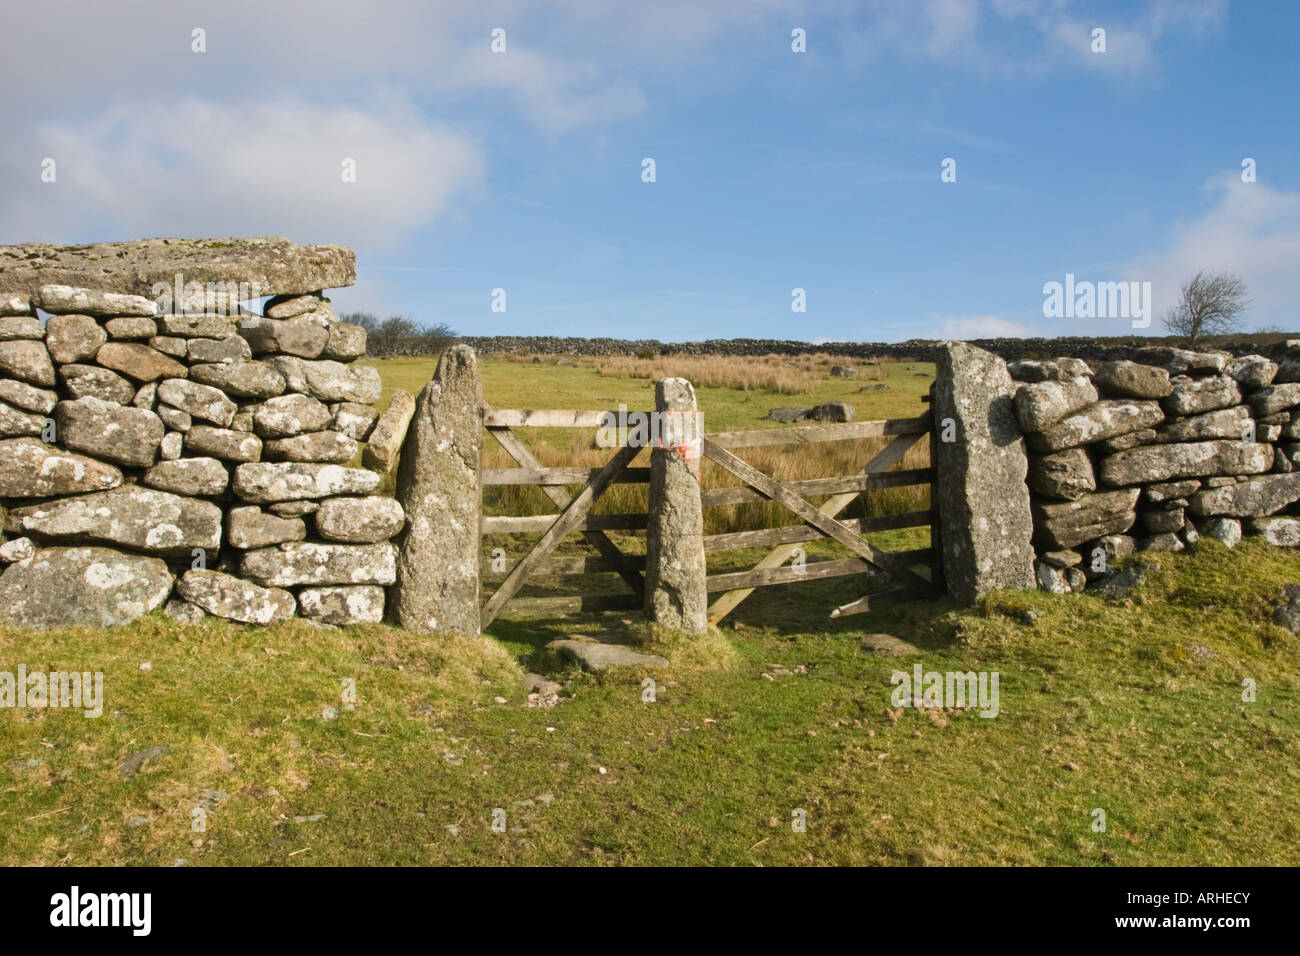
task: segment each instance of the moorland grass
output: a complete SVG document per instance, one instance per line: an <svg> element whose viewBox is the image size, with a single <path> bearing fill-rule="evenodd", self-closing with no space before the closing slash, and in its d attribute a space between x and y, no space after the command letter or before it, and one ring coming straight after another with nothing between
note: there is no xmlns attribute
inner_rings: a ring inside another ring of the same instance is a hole
<svg viewBox="0 0 1300 956"><path fill-rule="evenodd" d="M1271 621L1281 588L1300 579L1300 555L1251 539L1231 551L1207 539L1192 554L1153 556L1160 566L1127 601L1112 603L1088 594L1002 593L969 610L941 601L917 601L831 621L828 610L888 585L862 576L760 589L703 641L683 641L617 614L555 619L502 616L483 638L424 638L382 625L327 630L297 621L267 629L211 620L184 626L154 613L121 630L46 633L0 628L0 669L103 671L105 714L93 720L69 710L0 709L0 865L637 864L802 864L1297 865L1300 851L1300 640ZM709 429L762 427L767 406L846 398L863 418L914 416L933 369L891 366L886 391L858 394L859 382L827 378L810 394L781 397L733 388L700 389ZM600 407L593 400L648 407L648 381L600 377L595 367L484 361L486 397L498 407ZM892 707L890 675L919 661L926 670L999 672L999 716ZM564 633L611 634L669 657L666 670L589 675L545 649ZM526 707L526 668L566 682L565 697L554 709ZM378 361L388 387L417 391L432 372L431 361ZM891 633L921 648L917 657L881 658L865 651L864 634ZM924 544L924 528L872 536L889 551ZM711 556L711 570L748 567L764 554L757 550ZM821 541L807 546L810 560L839 553ZM356 684L356 708L343 708L343 681ZM656 702L642 702L645 677L656 680ZM794 810L807 813L807 832L791 831ZM506 811L506 833L491 829L495 808ZM544 435L562 454L574 437ZM1241 699L1247 678L1258 688L1255 701ZM194 830L196 807L207 813L204 832ZM131 775L131 757L154 753Z"/></svg>

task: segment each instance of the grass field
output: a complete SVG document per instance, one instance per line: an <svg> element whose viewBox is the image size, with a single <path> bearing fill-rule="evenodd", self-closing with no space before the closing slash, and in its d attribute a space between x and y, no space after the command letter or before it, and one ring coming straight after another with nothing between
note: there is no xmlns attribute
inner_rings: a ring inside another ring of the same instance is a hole
<svg viewBox="0 0 1300 956"><path fill-rule="evenodd" d="M1271 622L1271 604L1284 586L1300 580L1300 555L1251 540L1231 551L1207 539L1194 554L1155 556L1161 568L1125 603L1085 595L1001 594L970 610L941 601L903 604L832 622L826 611L861 594L861 577L763 589L739 607L724 628L695 643L668 640L619 615L565 620L501 619L484 638L425 639L382 625L326 630L298 622L267 629L209 620L185 628L155 614L114 633L0 631L0 669L103 671L105 712L95 720L70 710L0 710L0 863L8 865L638 864L805 865L815 864L1300 865L1300 640ZM805 395L701 387L707 430L760 426L767 407L840 397L855 404L858 419L915 415L932 370L890 367L885 392L857 393L863 382L832 379ZM594 399L648 408L650 382L601 376L593 366L555 367L488 359L483 366L487 400L499 407L601 407ZM926 670L995 671L1001 676L999 716L892 707L890 674L919 662ZM644 702L639 670L592 677L553 657L544 644L557 635L606 630L667 654L654 702ZM433 370L427 361L376 361L389 387L417 391ZM526 669L564 681L566 693L555 708L525 707ZM916 657L881 658L864 652L864 634L892 633L922 649ZM342 704L342 682L355 682L356 708ZM806 833L791 830L795 810L806 813ZM1244 678L1258 687L1254 702L1242 701ZM561 455L575 438L548 435ZM505 833L492 830L496 810L504 811Z"/></svg>

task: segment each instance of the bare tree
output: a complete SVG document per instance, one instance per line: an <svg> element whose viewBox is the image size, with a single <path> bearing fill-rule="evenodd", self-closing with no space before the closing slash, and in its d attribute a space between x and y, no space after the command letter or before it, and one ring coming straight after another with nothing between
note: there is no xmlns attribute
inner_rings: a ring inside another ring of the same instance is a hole
<svg viewBox="0 0 1300 956"><path fill-rule="evenodd" d="M1198 338L1236 331L1241 327L1240 318L1248 303L1245 282L1231 272L1211 274L1200 271L1181 287L1179 301L1165 316L1163 323L1170 332L1184 337L1189 345L1194 344Z"/></svg>

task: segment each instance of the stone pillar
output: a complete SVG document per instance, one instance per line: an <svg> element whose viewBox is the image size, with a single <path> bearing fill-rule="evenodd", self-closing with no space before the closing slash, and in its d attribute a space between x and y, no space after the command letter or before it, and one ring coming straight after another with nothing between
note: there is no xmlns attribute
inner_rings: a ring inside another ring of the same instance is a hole
<svg viewBox="0 0 1300 956"><path fill-rule="evenodd" d="M700 471L701 465L702 423L692 385L683 378L668 378L656 383L656 414L651 433L651 473L647 538L645 613L654 623L689 634L703 634L707 628L707 601Z"/></svg>
<svg viewBox="0 0 1300 956"><path fill-rule="evenodd" d="M482 389L473 349L459 344L443 352L431 381L421 390L402 450L396 478L396 497L407 514L407 526L399 538L395 585L389 594L392 617L399 626L417 633L455 633L477 636L480 630L480 564Z"/></svg>
<svg viewBox="0 0 1300 956"><path fill-rule="evenodd" d="M941 526L943 568L950 596L967 605L995 589L1032 589L1036 587L1029 492L1026 483L1028 460L1013 404L1015 387L1002 358L963 342L945 342L939 348L932 406L935 421L931 452L936 471L930 494L935 495Z"/></svg>

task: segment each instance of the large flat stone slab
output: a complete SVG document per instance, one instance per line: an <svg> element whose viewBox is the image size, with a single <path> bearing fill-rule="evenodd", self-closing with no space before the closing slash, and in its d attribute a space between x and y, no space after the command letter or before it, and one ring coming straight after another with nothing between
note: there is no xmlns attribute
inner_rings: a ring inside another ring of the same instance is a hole
<svg viewBox="0 0 1300 956"><path fill-rule="evenodd" d="M568 637L549 642L547 647L581 664L584 670L595 673L614 667L653 668L668 666L669 661L662 656L641 653L626 645L599 641L585 636L573 635Z"/></svg>
<svg viewBox="0 0 1300 956"><path fill-rule="evenodd" d="M154 299L153 284L160 282L173 286L178 272L186 283L257 283L260 295L294 294L353 285L356 279L354 253L348 248L331 245L296 245L281 237L191 239L165 238L59 246L42 242L0 247L0 289L36 296L42 286L54 284L140 295Z"/></svg>

